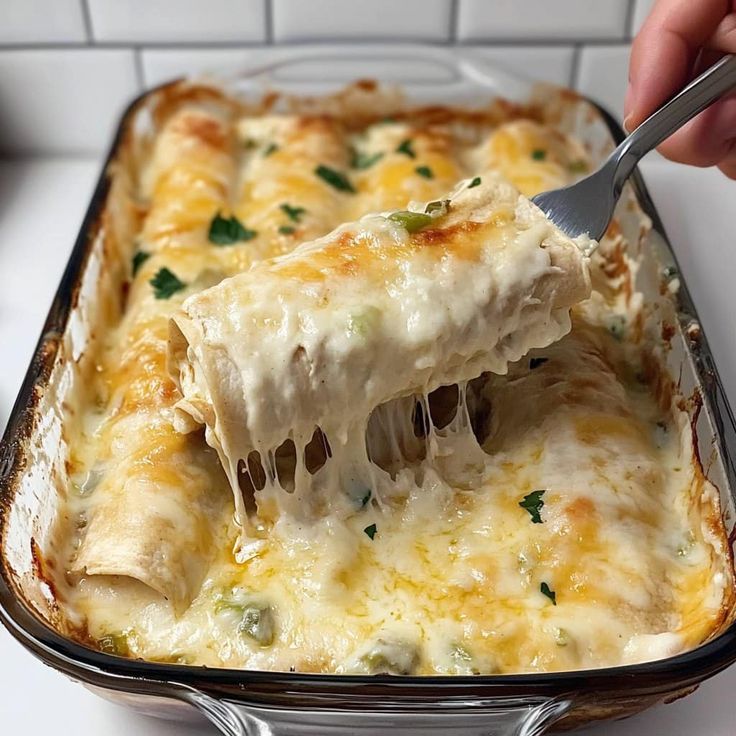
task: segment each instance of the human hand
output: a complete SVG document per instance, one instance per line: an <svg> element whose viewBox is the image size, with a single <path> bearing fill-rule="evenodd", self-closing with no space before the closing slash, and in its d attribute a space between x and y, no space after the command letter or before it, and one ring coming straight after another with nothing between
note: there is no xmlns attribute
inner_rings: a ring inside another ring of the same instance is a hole
<svg viewBox="0 0 736 736"><path fill-rule="evenodd" d="M630 132L664 102L726 53L736 53L736 0L658 0L632 45L629 72L629 83L624 106L624 127ZM727 176L736 180L736 93L716 102L661 144L657 150L672 160L703 167L716 165Z"/></svg>

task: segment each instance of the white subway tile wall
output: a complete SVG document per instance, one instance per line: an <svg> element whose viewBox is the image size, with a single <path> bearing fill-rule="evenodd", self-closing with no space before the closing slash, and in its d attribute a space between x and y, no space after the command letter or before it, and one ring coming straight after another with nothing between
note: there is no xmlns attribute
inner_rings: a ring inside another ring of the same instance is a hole
<svg viewBox="0 0 736 736"><path fill-rule="evenodd" d="M634 4L632 20L632 33L635 34L639 31L644 21L654 6L655 0L633 0Z"/></svg>
<svg viewBox="0 0 736 736"><path fill-rule="evenodd" d="M235 42L262 43L266 41L266 10L263 0L81 0L88 2L93 40L99 42L157 43L202 42Z"/></svg>
<svg viewBox="0 0 736 736"><path fill-rule="evenodd" d="M0 152L17 154L55 153L59 152L88 153L102 151L109 144L115 123L124 106L139 90L133 51L129 49L78 48L68 49L52 48L27 50L17 49L0 51Z"/></svg>
<svg viewBox="0 0 736 736"><path fill-rule="evenodd" d="M328 41L335 39L350 40L373 40L450 41L452 0L273 0L273 33L275 42Z"/></svg>
<svg viewBox="0 0 736 736"><path fill-rule="evenodd" d="M16 0L0 0L0 44L83 42L87 40L83 10L80 0Z"/></svg>
<svg viewBox="0 0 736 736"><path fill-rule="evenodd" d="M543 39L578 40L623 39L627 31L626 24L630 4L628 0L460 0L457 28L458 39L462 41L493 40L516 40Z"/></svg>
<svg viewBox="0 0 736 736"><path fill-rule="evenodd" d="M471 49L492 63L531 78L578 88L620 115L627 74L628 46L655 0L0 0L0 154L99 152L107 145L115 118L133 96L148 87L185 74L212 71L238 71L293 44L322 42L354 46L359 43L412 41Z"/></svg>
<svg viewBox="0 0 736 736"><path fill-rule="evenodd" d="M621 120L623 113L623 103L627 85L628 75L629 45L602 45L585 47L581 51L577 89L605 107Z"/></svg>

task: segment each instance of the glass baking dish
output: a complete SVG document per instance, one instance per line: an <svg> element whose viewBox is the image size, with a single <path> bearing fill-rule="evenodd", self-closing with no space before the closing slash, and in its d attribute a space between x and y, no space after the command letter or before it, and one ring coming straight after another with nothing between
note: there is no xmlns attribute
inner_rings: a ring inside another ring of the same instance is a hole
<svg viewBox="0 0 736 736"><path fill-rule="evenodd" d="M40 551L47 544L61 482L58 465L63 396L71 384L70 367L84 350L84 329L101 276L98 233L103 225L103 210L112 196L110 172L126 139L146 125L146 103L155 89L135 100L124 113L3 438L0 451L0 618L13 635L42 661L108 697L153 715L185 717L196 708L225 734L275 734L384 733L389 729L405 734L539 734L550 728L568 729L601 719L623 717L691 692L699 683L736 661L736 623L730 610L719 634L693 651L656 662L595 670L544 674L433 677L343 676L232 670L163 664L119 658L88 648L56 632L53 594ZM561 101L560 125L584 141L595 161L623 136L620 127L604 110L570 92L537 86L485 62L481 55L440 48L398 45L272 49L252 52L250 69L217 77L223 85L239 93L262 93L265 88L303 95L326 93L360 77L401 84L409 103L468 104L499 96L522 104L551 94ZM734 541L736 473L736 427L692 301L681 278L679 289L667 288L677 267L660 221L639 175L635 173L619 212L622 228L640 246L647 262L637 285L649 299L665 300L679 327L671 342L666 368L679 379L681 394L691 397L693 433L708 477L719 489L730 549ZM641 211L654 223L651 231L641 228Z"/></svg>

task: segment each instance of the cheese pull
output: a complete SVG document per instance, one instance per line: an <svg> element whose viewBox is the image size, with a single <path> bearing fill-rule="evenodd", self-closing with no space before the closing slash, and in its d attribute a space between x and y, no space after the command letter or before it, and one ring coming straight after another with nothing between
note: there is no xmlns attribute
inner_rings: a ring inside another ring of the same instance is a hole
<svg viewBox="0 0 736 736"><path fill-rule="evenodd" d="M508 182L492 174L463 182L446 199L411 206L405 211L367 215L283 256L257 263L248 271L187 299L171 320L167 365L183 396L176 406L176 426L183 432L205 425L207 442L217 450L235 495L237 514L246 538L258 534L284 512L304 519L351 514L368 494L375 504L389 503L404 486L424 482L437 450L432 431L411 432L417 418L416 403L441 386L460 384L459 413L453 426L468 429L465 383L485 372L502 373L529 350L551 344L570 330L569 307L589 296L588 244L570 240ZM413 459L411 477L384 459L405 452L420 434L428 446ZM371 456L371 448L382 447L383 461Z"/></svg>

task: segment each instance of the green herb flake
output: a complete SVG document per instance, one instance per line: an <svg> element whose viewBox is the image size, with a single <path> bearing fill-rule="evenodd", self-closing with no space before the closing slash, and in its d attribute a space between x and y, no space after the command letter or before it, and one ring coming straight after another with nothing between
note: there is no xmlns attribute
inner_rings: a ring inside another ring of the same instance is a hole
<svg viewBox="0 0 736 736"><path fill-rule="evenodd" d="M611 335L618 341L623 340L626 330L626 317L623 315L613 315L609 320L608 325L608 329Z"/></svg>
<svg viewBox="0 0 736 736"><path fill-rule="evenodd" d="M588 165L585 160L575 160L569 164L568 169L571 173L584 173L588 171Z"/></svg>
<svg viewBox="0 0 736 736"><path fill-rule="evenodd" d="M128 640L127 635L123 633L112 633L102 637L96 641L100 651L122 657L126 657L130 655Z"/></svg>
<svg viewBox="0 0 736 736"><path fill-rule="evenodd" d="M397 211L388 216L388 219L398 224L404 228L410 233L417 232L431 223L433 218L429 214L406 211Z"/></svg>
<svg viewBox="0 0 736 736"><path fill-rule="evenodd" d="M370 168L382 158L384 154L381 151L373 154L368 154L362 153L356 150L353 150L351 165L351 167L360 170L364 170Z"/></svg>
<svg viewBox="0 0 736 736"><path fill-rule="evenodd" d="M367 491L361 499L361 506L362 508L366 506L369 502L372 496L372 492L370 488Z"/></svg>
<svg viewBox="0 0 736 736"><path fill-rule="evenodd" d="M519 502L519 506L526 510L531 516L532 523L539 524L543 523L540 513L541 510L544 506L544 502L542 498L546 491L544 490L536 490L524 496L522 501Z"/></svg>
<svg viewBox="0 0 736 736"><path fill-rule="evenodd" d="M542 161L546 159L547 153L544 149L536 149L531 152L531 156L533 160Z"/></svg>
<svg viewBox="0 0 736 736"><path fill-rule="evenodd" d="M330 185L339 191L355 193L355 190L347 177L342 173L323 165L320 165L315 168L314 173Z"/></svg>
<svg viewBox="0 0 736 736"><path fill-rule="evenodd" d="M381 322L381 314L380 310L374 307L368 306L348 315L347 324L347 331L349 335L361 338L365 338L375 331L379 326Z"/></svg>
<svg viewBox="0 0 736 736"><path fill-rule="evenodd" d="M363 530L366 535L372 540L373 540L377 532L377 527L375 523L368 526Z"/></svg>
<svg viewBox="0 0 736 736"><path fill-rule="evenodd" d="M242 143L243 148L247 150L250 150L256 147L256 142L251 138L246 138Z"/></svg>
<svg viewBox="0 0 736 736"><path fill-rule="evenodd" d="M292 226L287 225L283 225L278 228L278 232L283 235L290 235L294 234L295 230L296 229Z"/></svg>
<svg viewBox="0 0 736 736"><path fill-rule="evenodd" d="M556 593L549 586L546 582L542 582L540 586L540 592L552 601L553 605L556 605Z"/></svg>
<svg viewBox="0 0 736 736"><path fill-rule="evenodd" d="M665 278L672 278L678 275L678 270L674 265L668 266L663 269L663 274Z"/></svg>
<svg viewBox="0 0 736 736"><path fill-rule="evenodd" d="M470 183L467 188L470 189L474 188L480 185L482 180L481 181L481 177L477 176L475 177L474 177Z"/></svg>
<svg viewBox="0 0 736 736"><path fill-rule="evenodd" d="M430 167L426 166L420 166L415 169L416 173L426 179L433 179L434 175Z"/></svg>
<svg viewBox="0 0 736 736"><path fill-rule="evenodd" d="M436 213L445 214L450 206L450 202L449 198L444 200L439 200L430 202L426 205L425 209L425 213L430 214Z"/></svg>
<svg viewBox="0 0 736 736"><path fill-rule="evenodd" d="M253 239L257 236L257 232L247 228L234 216L227 218L222 217L218 212L211 222L208 234L208 240L215 245L220 246L231 245L240 242L246 242Z"/></svg>
<svg viewBox="0 0 736 736"><path fill-rule="evenodd" d="M138 272L144 263L149 259L151 254L145 251L139 250L134 255L132 259L132 275L135 276Z"/></svg>
<svg viewBox="0 0 736 736"><path fill-rule="evenodd" d="M286 214L288 218L294 222L299 223L302 215L306 213L306 209L298 206L294 207L285 202L280 205L280 209Z"/></svg>
<svg viewBox="0 0 736 736"><path fill-rule="evenodd" d="M413 159L416 158L416 154L413 149L411 139L406 139L402 141L396 149L396 153L400 153L405 155Z"/></svg>
<svg viewBox="0 0 736 736"><path fill-rule="evenodd" d="M269 156L278 150L279 146L275 143L271 143L263 150L263 156L264 158Z"/></svg>
<svg viewBox="0 0 736 736"><path fill-rule="evenodd" d="M529 366L530 370L534 370L548 361L549 359L545 357L535 357L530 359Z"/></svg>
<svg viewBox="0 0 736 736"><path fill-rule="evenodd" d="M149 282L154 290L154 295L156 299L168 299L174 294L186 288L187 284L183 282L171 271L167 268L163 266Z"/></svg>
<svg viewBox="0 0 736 736"><path fill-rule="evenodd" d="M263 647L269 646L273 643L275 630L275 625L273 613L271 607L262 605L250 604L243 607L243 615L238 627L238 632L251 638Z"/></svg>

